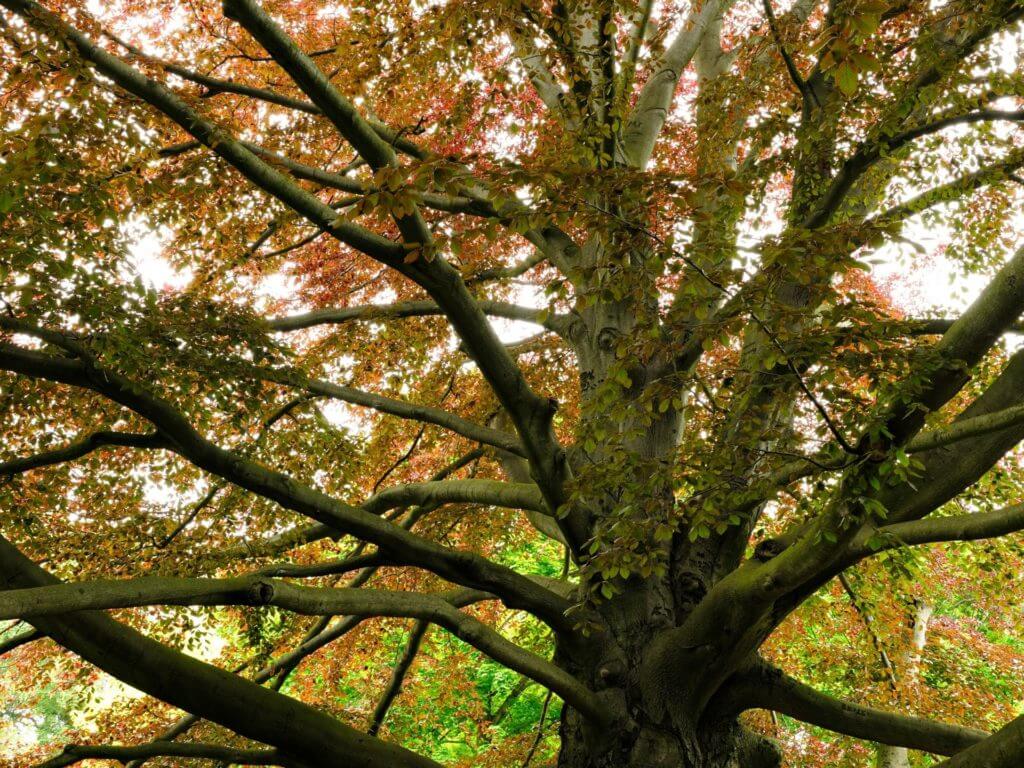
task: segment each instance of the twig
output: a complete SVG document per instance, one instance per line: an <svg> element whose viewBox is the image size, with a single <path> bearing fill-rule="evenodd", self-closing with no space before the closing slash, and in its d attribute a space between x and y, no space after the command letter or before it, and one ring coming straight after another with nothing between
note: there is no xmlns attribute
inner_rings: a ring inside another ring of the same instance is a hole
<svg viewBox="0 0 1024 768"><path fill-rule="evenodd" d="M895 670L880 638L874 630L872 623L873 619L867 607L853 589L845 573L840 573L838 578L842 586L849 597L855 610L864 623L865 628L880 659L890 686L894 694L899 696L900 691L895 674Z"/></svg>

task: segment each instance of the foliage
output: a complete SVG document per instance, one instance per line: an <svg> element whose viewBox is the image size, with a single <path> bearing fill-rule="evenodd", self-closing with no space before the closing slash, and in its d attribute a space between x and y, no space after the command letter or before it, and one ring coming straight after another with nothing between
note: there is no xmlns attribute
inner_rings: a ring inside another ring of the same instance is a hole
<svg viewBox="0 0 1024 768"><path fill-rule="evenodd" d="M769 0L349 2L0 0L0 615L17 620L0 637L11 766L45 759L64 745L153 745L150 765L187 766L201 761L389 765L751 768L784 765L869 766L876 749L864 737L915 748L912 765L994 766L998 749L972 727L1022 741L1020 552L1024 354L1015 347L1024 301L1024 251L1019 240L1024 82L1020 1L802 0L776 9ZM906 295L946 265L971 302ZM935 607L920 663L909 661L914 604ZM810 703L840 700L865 706L856 717ZM30 625L52 639L13 640Z"/></svg>

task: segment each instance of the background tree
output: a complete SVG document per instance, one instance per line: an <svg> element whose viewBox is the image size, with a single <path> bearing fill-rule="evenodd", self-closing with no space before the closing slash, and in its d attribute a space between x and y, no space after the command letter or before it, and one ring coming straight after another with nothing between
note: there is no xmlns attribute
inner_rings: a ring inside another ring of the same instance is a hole
<svg viewBox="0 0 1024 768"><path fill-rule="evenodd" d="M861 622L868 603L898 595L916 547L1004 537L1024 528L1014 448L1024 436L1023 357L1000 344L1024 309L1024 251L1013 230L1022 163L1018 0L970 2L694 3L533 2L174 4L129 0L110 6L3 0L2 341L4 430L0 618L21 620L3 638L29 669L59 657L41 636L146 695L98 711L108 743L70 747L46 766L93 758L313 766L428 766L474 753L498 766L546 758L545 725L558 716L557 763L568 768L778 766L781 755L752 710L770 711L838 733L942 756L948 768L1017 766L1024 751L1024 722L1003 705L994 733L901 711L946 712L897 699L886 708L837 699L799 679L787 635L844 581ZM950 231L946 254L988 283L958 318L906 319L878 294L869 259L905 246L921 222ZM467 720L388 731L388 713L425 644L442 661L435 687ZM137 279L137 232L147 232L181 281L158 290ZM383 655L395 665L374 704L355 718L358 670ZM465 722L505 723L519 701L537 733L511 727L495 751L482 750ZM491 701L475 712L452 670L475 664L482 653ZM537 327L526 339L495 330L509 320ZM1009 550L996 569L1019 575L1019 554ZM956 713L976 727L987 712Z"/></svg>

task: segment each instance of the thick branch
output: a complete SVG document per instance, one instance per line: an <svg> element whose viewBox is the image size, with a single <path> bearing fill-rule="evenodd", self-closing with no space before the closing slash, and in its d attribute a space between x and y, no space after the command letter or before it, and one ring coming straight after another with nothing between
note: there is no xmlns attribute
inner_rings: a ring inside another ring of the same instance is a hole
<svg viewBox="0 0 1024 768"><path fill-rule="evenodd" d="M325 768L406 768L438 768L436 763L399 747L373 739L300 702L271 691L153 641L95 611L71 615L34 618L30 623L67 649L124 682L170 704L220 724L248 738L270 745L299 761ZM0 536L0 589L46 588L60 584L53 576L38 568L5 539Z"/></svg>
<svg viewBox="0 0 1024 768"><path fill-rule="evenodd" d="M693 5L679 32L662 57L652 68L652 73L640 93L635 106L625 126L623 137L625 160L635 167L643 168L649 160L657 138L670 110L678 81L694 55L705 33L713 21L731 5L731 0L705 0Z"/></svg>
<svg viewBox="0 0 1024 768"><path fill-rule="evenodd" d="M22 458L0 463L0 476L19 474L30 470L78 459L100 448L109 446L143 448L159 448L166 447L167 441L157 433L144 434L110 431L97 431L64 447Z"/></svg>
<svg viewBox="0 0 1024 768"><path fill-rule="evenodd" d="M919 435L908 444L908 452L922 452L978 436L998 431L1024 423L1024 405L1012 407L992 413L959 420L946 427L925 432Z"/></svg>
<svg viewBox="0 0 1024 768"><path fill-rule="evenodd" d="M979 513L922 519L883 526L876 530L871 538L880 544L877 548L860 547L856 555L863 556L875 552L907 545L916 545L956 541L971 541L1003 536L1024 530L1024 504L1018 504L1001 509Z"/></svg>
<svg viewBox="0 0 1024 768"><path fill-rule="evenodd" d="M375 544L388 556L401 563L423 567L455 583L482 589L497 595L511 607L528 610L561 631L572 633L571 623L563 615L568 606L564 600L519 574L471 553L457 552L415 535L360 508L352 507L238 454L221 448L200 435L183 415L166 401L147 392L137 384L111 371L99 370L93 365L0 343L0 368L32 377L43 378L95 391L147 418L169 439L172 449L202 469L330 527Z"/></svg>
<svg viewBox="0 0 1024 768"><path fill-rule="evenodd" d="M991 737L959 753L950 760L939 763L935 768L1018 768L1021 763L1021 757L1024 753L1024 715L1012 721Z"/></svg>
<svg viewBox="0 0 1024 768"><path fill-rule="evenodd" d="M228 579L206 579L159 577L143 577L127 580L100 580L0 591L0 618L33 618L92 610L158 605L271 605L293 612L308 615L385 616L415 618L437 624L497 661L539 682L557 693L569 704L588 717L600 722L606 719L607 713L594 695L573 677L556 666L515 645L478 620L460 611L440 596L381 590L307 587L258 576L244 576Z"/></svg>
<svg viewBox="0 0 1024 768"><path fill-rule="evenodd" d="M35 768L64 768L85 760L114 760L122 763L130 760L163 756L212 760L235 764L277 766L297 766L301 765L276 750L237 749L214 744L192 743L179 743L171 741L155 741L146 744L131 746L121 746L99 745L95 746L77 745L66 746L61 754L40 764Z"/></svg>
<svg viewBox="0 0 1024 768"><path fill-rule="evenodd" d="M986 739L989 734L979 730L881 711L862 705L835 699L787 676L777 670L764 669L751 673L730 695L746 709L761 708L775 711L831 731L892 746L901 746L941 755L952 755Z"/></svg>

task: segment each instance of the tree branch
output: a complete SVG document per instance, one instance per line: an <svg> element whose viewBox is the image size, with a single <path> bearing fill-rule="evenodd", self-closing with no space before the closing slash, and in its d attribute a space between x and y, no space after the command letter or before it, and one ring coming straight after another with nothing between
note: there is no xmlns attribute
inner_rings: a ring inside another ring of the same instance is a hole
<svg viewBox="0 0 1024 768"><path fill-rule="evenodd" d="M0 342L0 368L32 377L42 378L92 390L132 410L152 422L170 442L172 449L202 469L330 527L375 544L388 556L401 563L423 567L455 583L481 589L496 594L511 607L530 611L560 631L572 633L572 624L563 614L568 606L564 600L517 573L471 553L454 551L415 535L365 510L347 505L291 478L214 444L200 435L186 418L169 403L112 371L102 370L78 360L56 357Z"/></svg>
<svg viewBox="0 0 1024 768"><path fill-rule="evenodd" d="M512 643L478 620L460 611L441 596L382 590L307 587L256 575L222 579L143 577L127 580L99 580L0 591L0 618L37 619L44 616L85 611L157 605L229 605L274 606L293 612L308 615L385 616L414 618L435 623L502 664L533 679L556 692L569 704L589 718L599 722L607 721L608 713L592 692L563 670Z"/></svg>
<svg viewBox="0 0 1024 768"><path fill-rule="evenodd" d="M390 679L386 688L374 709L367 732L373 736L377 735L392 705L401 691L407 674L413 664L422 642L430 625L428 621L418 620L413 626L401 656L396 662Z"/></svg>
<svg viewBox="0 0 1024 768"><path fill-rule="evenodd" d="M324 768L352 768L353 764L369 768L439 768L435 762L397 746L375 740L313 708L162 645L96 612L83 612L78 614L35 618L30 623L70 651L131 686L185 710L225 726L243 736L270 745L297 760ZM0 588L7 590L58 586L58 579L37 567L0 535Z"/></svg>
<svg viewBox="0 0 1024 768"><path fill-rule="evenodd" d="M906 747L940 755L952 755L986 739L989 735L984 731L886 712L862 705L835 699L787 676L779 670L764 668L747 674L730 692L730 698L746 709L759 708L771 710L831 731L883 744Z"/></svg>
<svg viewBox="0 0 1024 768"><path fill-rule="evenodd" d="M816 94L801 75L783 41L779 31L775 14L771 4L771 0L762 0L769 28L791 80L796 87L803 100L805 109L809 109L813 102L815 106L820 107Z"/></svg>
<svg viewBox="0 0 1024 768"><path fill-rule="evenodd" d="M102 447L127 447L149 449L167 448L167 441L158 433L144 434L101 430L90 434L64 447L21 458L0 463L0 476L8 476L55 464L67 462L80 458Z"/></svg>
<svg viewBox="0 0 1024 768"><path fill-rule="evenodd" d="M1024 752L1024 715L1012 721L991 737L959 753L951 759L938 764L935 768L1016 768L1020 765L1021 757Z"/></svg>
<svg viewBox="0 0 1024 768"><path fill-rule="evenodd" d="M324 324L339 324L351 321L369 321L401 318L443 315L443 311L436 302L424 300L413 300L387 305L367 305L319 310L303 314L270 319L268 323L271 329L277 331L291 331L304 329ZM483 312L488 315L537 324L557 333L564 332L567 319L560 315L553 315L545 311L504 302L483 299L476 301Z"/></svg>
<svg viewBox="0 0 1024 768"><path fill-rule="evenodd" d="M697 50L703 36L713 21L731 5L732 0L706 0L693 5L679 32L662 57L652 67L651 74L641 91L625 126L623 137L625 160L637 169L645 167L651 155L658 135L667 117L679 79Z"/></svg>
<svg viewBox="0 0 1024 768"><path fill-rule="evenodd" d="M946 517L927 518L882 526L873 532L870 539L881 544L876 547L869 547L866 542L855 551L855 556L867 556L874 553L903 546L917 545L957 541L972 541L1003 536L1024 530L1024 504L1017 504L998 510Z"/></svg>
<svg viewBox="0 0 1024 768"><path fill-rule="evenodd" d="M296 382L286 375L279 375L275 372L257 370L256 375L265 380L290 386L300 386L308 393L369 408L401 418L440 426L477 442L501 448L521 456L527 454L520 440L514 435L477 424L441 408L410 403L346 386L313 379Z"/></svg>
<svg viewBox="0 0 1024 768"><path fill-rule="evenodd" d="M995 412L956 421L946 427L925 432L912 439L906 448L909 453L930 450L974 437L998 431L1024 423L1024 404Z"/></svg>
<svg viewBox="0 0 1024 768"><path fill-rule="evenodd" d="M111 760L122 762L135 759L165 756L212 760L249 765L283 766L301 768L301 764L276 750L238 749L214 744L192 743L179 743L171 741L155 741L135 746L85 745L67 745L61 754L37 765L36 768L64 768L85 760Z"/></svg>
<svg viewBox="0 0 1024 768"><path fill-rule="evenodd" d="M36 629L30 629L11 636L5 639L0 640L0 657L24 645L37 640L41 639L45 636Z"/></svg>
<svg viewBox="0 0 1024 768"><path fill-rule="evenodd" d="M914 319L901 321L901 325L905 323L908 327L908 332L913 335L940 335L944 333L951 327L955 320L950 318L929 318L927 319ZM1024 333L1024 323L1018 322L1013 324L1007 329L1007 333L1012 333L1019 334Z"/></svg>

